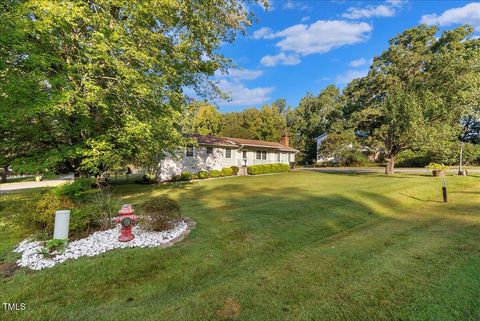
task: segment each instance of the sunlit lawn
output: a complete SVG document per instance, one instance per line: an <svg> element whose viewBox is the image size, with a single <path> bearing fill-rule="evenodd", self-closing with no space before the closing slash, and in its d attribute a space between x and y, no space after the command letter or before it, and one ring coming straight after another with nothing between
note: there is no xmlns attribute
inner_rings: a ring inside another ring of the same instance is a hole
<svg viewBox="0 0 480 321"><path fill-rule="evenodd" d="M186 240L168 249L136 249L116 250L94 258L85 258L67 262L43 271L31 272L21 269L12 276L1 279L0 301L5 302L23 302L27 304L27 311L9 312L0 311L0 320L11 320L323 320L480 320L480 177L448 177L449 203L441 203L441 180L432 177L406 174L389 177L379 174L328 174L297 172L255 177L239 177L206 181L190 184L150 186L128 184L115 187L115 192L129 202L135 204L166 192L180 202L184 215L193 218L198 224ZM21 237L15 227L2 225L0 260L10 261L15 258L8 252ZM29 192L1 195L3 217L14 215L22 199L36 192Z"/></svg>

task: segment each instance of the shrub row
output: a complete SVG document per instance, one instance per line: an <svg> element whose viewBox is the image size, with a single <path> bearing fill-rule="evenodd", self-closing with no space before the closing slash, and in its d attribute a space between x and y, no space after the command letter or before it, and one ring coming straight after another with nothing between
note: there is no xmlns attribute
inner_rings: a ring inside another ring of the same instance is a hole
<svg viewBox="0 0 480 321"><path fill-rule="evenodd" d="M283 164L277 163L279 164L272 164L256 165L248 166L247 169L247 173L251 175L265 174L270 173L286 172L290 171L290 167L289 164Z"/></svg>
<svg viewBox="0 0 480 321"><path fill-rule="evenodd" d="M205 170L201 170L197 173L183 172L179 175L174 175L172 178L173 181L189 181L193 179L199 179L214 178L230 176L237 175L239 171L239 167L235 166L230 167L226 167L221 170L211 170L210 172Z"/></svg>

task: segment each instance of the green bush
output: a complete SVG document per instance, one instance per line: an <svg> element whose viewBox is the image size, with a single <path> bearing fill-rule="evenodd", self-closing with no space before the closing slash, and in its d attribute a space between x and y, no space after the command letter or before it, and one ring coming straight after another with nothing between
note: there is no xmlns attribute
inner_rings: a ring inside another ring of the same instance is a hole
<svg viewBox="0 0 480 321"><path fill-rule="evenodd" d="M190 181L192 178L192 173L188 172L182 172L180 176L180 180L183 181Z"/></svg>
<svg viewBox="0 0 480 321"><path fill-rule="evenodd" d="M435 171L444 171L449 169L449 167L444 165L445 164L431 163L426 166L426 167L428 170Z"/></svg>
<svg viewBox="0 0 480 321"><path fill-rule="evenodd" d="M197 174L199 179L205 179L209 177L209 175L208 171L202 170L197 173L199 174Z"/></svg>
<svg viewBox="0 0 480 321"><path fill-rule="evenodd" d="M143 175L142 180L147 183L152 184L156 182L157 182L157 178L155 174L147 173Z"/></svg>
<svg viewBox="0 0 480 321"><path fill-rule="evenodd" d="M53 228L55 224L55 211L62 210L72 210L75 208L75 204L66 196L59 196L54 194L50 192L46 192L42 196L35 205L31 213L26 213L29 217L29 219L23 220L25 224L29 224L31 226L26 226L28 230L32 230L32 228L39 230L45 230L50 236L53 232Z"/></svg>
<svg viewBox="0 0 480 321"><path fill-rule="evenodd" d="M77 178L72 182L63 184L52 189L52 193L57 196L63 196L75 200L86 198L88 197L90 191L95 188L95 180L92 178Z"/></svg>
<svg viewBox="0 0 480 321"><path fill-rule="evenodd" d="M286 172L290 171L290 166L287 164L283 164L280 163L276 164L272 164L256 165L248 166L247 169L247 173L251 175L255 175L271 173Z"/></svg>
<svg viewBox="0 0 480 321"><path fill-rule="evenodd" d="M161 231L171 229L174 223L179 221L181 217L180 207L176 201L165 195L161 195L144 203L141 207L141 213L139 223L143 229L155 231Z"/></svg>
<svg viewBox="0 0 480 321"><path fill-rule="evenodd" d="M83 234L92 230L105 230L111 228L115 225L112 221L113 217L117 216L122 204L119 199L114 198L108 193L103 192L99 193L87 203L72 212L70 223L70 230L78 234Z"/></svg>
<svg viewBox="0 0 480 321"><path fill-rule="evenodd" d="M352 151L346 155L344 160L342 166L366 166L369 162L369 161L368 157L361 152L359 151Z"/></svg>
<svg viewBox="0 0 480 321"><path fill-rule="evenodd" d="M173 182L177 182L181 180L181 175L172 175L171 181L172 180Z"/></svg>
<svg viewBox="0 0 480 321"><path fill-rule="evenodd" d="M415 152L410 150L406 150L399 153L396 158L396 165L400 167L424 167L430 163L431 161L431 157L426 153L421 151L417 151Z"/></svg>
<svg viewBox="0 0 480 321"><path fill-rule="evenodd" d="M222 174L222 172L218 170L211 170L210 173L210 177L215 178L220 177Z"/></svg>
<svg viewBox="0 0 480 321"><path fill-rule="evenodd" d="M232 176L233 174L233 169L229 167L225 168L222 168L221 172L222 174L222 176Z"/></svg>
<svg viewBox="0 0 480 321"><path fill-rule="evenodd" d="M247 173L251 175L255 175L264 174L264 169L263 165L252 165L247 167Z"/></svg>
<svg viewBox="0 0 480 321"><path fill-rule="evenodd" d="M239 167L237 166L231 166L231 168L233 171L233 175L238 175L239 171Z"/></svg>

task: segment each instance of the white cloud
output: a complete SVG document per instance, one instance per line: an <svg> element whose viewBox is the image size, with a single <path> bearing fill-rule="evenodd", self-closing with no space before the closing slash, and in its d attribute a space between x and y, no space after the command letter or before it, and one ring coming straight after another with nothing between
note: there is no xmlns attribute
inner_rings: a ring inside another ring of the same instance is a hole
<svg viewBox="0 0 480 321"><path fill-rule="evenodd" d="M392 7L384 5L380 5L376 6L368 6L364 8L352 7L348 8L346 13L342 13L342 17L350 19L356 19L376 17L390 17L395 15L395 11Z"/></svg>
<svg viewBox="0 0 480 321"><path fill-rule="evenodd" d="M295 54L289 55L282 52L282 53L275 55L267 55L261 58L261 64L265 66L270 67L274 66L280 63L280 64L287 65L295 65L300 63L301 61L298 55Z"/></svg>
<svg viewBox="0 0 480 321"><path fill-rule="evenodd" d="M435 14L423 15L421 18L420 23L431 25L449 26L453 24L469 24L473 26L477 31L480 31L480 2L474 2L461 7L449 9L445 11L440 15Z"/></svg>
<svg viewBox="0 0 480 321"><path fill-rule="evenodd" d="M339 20L319 20L310 25L301 24L295 25L273 34L271 38L283 38L275 45L283 51L293 51L302 55L307 55L315 53L325 53L335 48L365 41L369 37L369 33L373 27L367 23L363 22L356 23Z"/></svg>
<svg viewBox="0 0 480 321"><path fill-rule="evenodd" d="M295 65L301 62L300 57L316 53L326 53L333 49L343 46L366 41L369 37L372 30L372 26L365 22L353 22L341 20L318 20L311 24L297 24L280 31L274 32L269 28L265 27L256 31L253 36L256 39L280 39L275 45L280 48L280 53L276 55L266 55L261 59L261 63L266 66L274 66L280 63L286 65Z"/></svg>
<svg viewBox="0 0 480 321"><path fill-rule="evenodd" d="M282 8L285 9L294 10L292 9L301 10L307 10L311 8L306 4L301 2L302 1L294 0L296 1L291 0L287 0L284 4Z"/></svg>
<svg viewBox="0 0 480 321"><path fill-rule="evenodd" d="M365 77L368 73L368 69L363 69L365 70L348 70L342 74L338 75L337 76L335 80L336 84L341 85L346 85L355 79Z"/></svg>
<svg viewBox="0 0 480 321"><path fill-rule="evenodd" d="M262 27L254 32L253 34L253 38L256 39L270 39L273 37L273 33L271 29L267 27Z"/></svg>
<svg viewBox="0 0 480 321"><path fill-rule="evenodd" d="M304 16L303 18L302 16L301 22L304 22L309 20L310 18L310 16Z"/></svg>
<svg viewBox="0 0 480 321"><path fill-rule="evenodd" d="M355 67L359 67L364 65L367 64L367 60L363 58L359 58L359 59L354 60L350 62L350 66Z"/></svg>
<svg viewBox="0 0 480 321"><path fill-rule="evenodd" d="M265 102L270 100L270 95L273 91L275 87L262 87L248 88L243 84L239 82L231 81L223 79L218 82L218 87L228 94L230 96L230 100L221 103L222 105L229 106L257 105Z"/></svg>
<svg viewBox="0 0 480 321"><path fill-rule="evenodd" d="M262 70L242 69L229 69L226 74L222 74L219 70L215 72L215 76L220 77L227 78L231 78L237 80L253 80L263 75L264 72Z"/></svg>

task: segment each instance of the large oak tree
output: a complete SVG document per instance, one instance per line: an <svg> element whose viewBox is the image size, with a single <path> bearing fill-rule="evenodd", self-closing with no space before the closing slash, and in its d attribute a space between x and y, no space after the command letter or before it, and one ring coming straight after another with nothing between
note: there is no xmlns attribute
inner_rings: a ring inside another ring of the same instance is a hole
<svg viewBox="0 0 480 321"><path fill-rule="evenodd" d="M421 26L407 30L392 39L388 48L379 56L375 58L367 76L353 81L345 91L348 103L345 110L356 127L369 135L369 144L384 149L387 160L386 174L394 173L395 157L402 151L427 146L434 149L441 149L445 145L457 140L461 130L460 122L475 96L471 94L478 91L480 64L480 40L471 38L473 29L467 26L444 32L437 38L438 27Z"/></svg>

